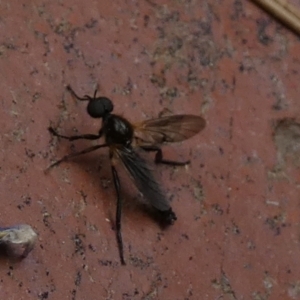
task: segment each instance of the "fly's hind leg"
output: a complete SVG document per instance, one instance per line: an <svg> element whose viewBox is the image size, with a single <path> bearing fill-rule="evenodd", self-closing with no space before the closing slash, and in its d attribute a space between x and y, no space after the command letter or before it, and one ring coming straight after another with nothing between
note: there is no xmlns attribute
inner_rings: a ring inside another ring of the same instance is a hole
<svg viewBox="0 0 300 300"><path fill-rule="evenodd" d="M163 158L163 154L161 148L160 148L156 146L142 146L141 148L146 151L151 152L156 152L155 159L155 163L160 164L158 163L164 164L176 166L183 166L189 164L190 162L189 160L182 162L175 161L169 160L167 160Z"/></svg>
<svg viewBox="0 0 300 300"><path fill-rule="evenodd" d="M123 243L121 229L121 219L122 205L122 201L120 193L120 182L118 174L114 166L112 164L112 169L113 179L116 191L117 196L117 200L116 219L116 234L119 252L120 256L121 264L124 265L126 264L124 259L123 248Z"/></svg>

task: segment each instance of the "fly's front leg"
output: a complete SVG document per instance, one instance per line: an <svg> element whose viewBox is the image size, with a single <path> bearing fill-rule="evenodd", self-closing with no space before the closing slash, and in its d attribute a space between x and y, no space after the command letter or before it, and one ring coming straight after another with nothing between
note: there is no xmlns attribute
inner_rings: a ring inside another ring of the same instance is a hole
<svg viewBox="0 0 300 300"><path fill-rule="evenodd" d="M69 140L70 141L78 140L81 139L94 140L99 139L102 135L102 131L98 132L100 133L96 135L94 134L86 134L70 136L65 136L58 133L51 127L48 128L48 129L51 134L57 137Z"/></svg>
<svg viewBox="0 0 300 300"><path fill-rule="evenodd" d="M120 193L120 182L118 174L114 166L112 164L112 169L113 179L116 191L117 196L117 200L116 219L116 234L119 252L120 256L121 264L124 265L126 264L124 258L123 249L123 245L121 229L121 219L122 205L122 201Z"/></svg>
<svg viewBox="0 0 300 300"><path fill-rule="evenodd" d="M156 152L155 159L155 163L160 164L158 163L164 164L176 166L183 166L188 164L190 163L189 159L188 161L181 162L169 160L167 160L163 158L163 154L161 148L156 146L142 146L140 147L146 151L152 152Z"/></svg>

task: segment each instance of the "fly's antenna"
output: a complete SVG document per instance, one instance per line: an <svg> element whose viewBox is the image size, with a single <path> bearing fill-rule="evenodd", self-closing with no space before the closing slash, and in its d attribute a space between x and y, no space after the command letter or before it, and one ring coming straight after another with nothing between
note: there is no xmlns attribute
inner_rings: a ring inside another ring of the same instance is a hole
<svg viewBox="0 0 300 300"><path fill-rule="evenodd" d="M74 91L69 84L66 88L67 88L67 89L72 95L73 96L78 100L81 101L89 101L93 99L93 98L89 97L91 96L85 95L83 97L79 97ZM97 91L97 90L96 88L94 95L94 99L95 98Z"/></svg>
<svg viewBox="0 0 300 300"><path fill-rule="evenodd" d="M96 87L94 94L93 99L96 99L96 94L97 96L98 89ZM90 96L85 95L85 98L87 96L88 97Z"/></svg>

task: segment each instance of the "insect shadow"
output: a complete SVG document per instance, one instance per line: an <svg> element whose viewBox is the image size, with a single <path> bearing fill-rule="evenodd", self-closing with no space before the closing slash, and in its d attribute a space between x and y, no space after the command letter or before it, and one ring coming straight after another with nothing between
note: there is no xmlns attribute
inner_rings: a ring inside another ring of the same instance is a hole
<svg viewBox="0 0 300 300"><path fill-rule="evenodd" d="M156 153L155 158L155 163L176 166L182 166L190 163L190 161L185 161L181 162L164 159L160 146L165 143L179 142L187 139L195 135L205 128L206 121L201 116L183 114L170 116L147 120L133 124L121 116L112 113L114 107L112 101L105 97L97 97L97 89L94 93L93 97L86 95L80 98L69 85L67 88L72 95L77 99L81 101L88 101L87 110L88 114L93 118L98 118L102 119L102 126L97 134L86 134L70 136L65 136L60 134L52 127L48 128L50 133L54 136L72 141L81 139L94 140L104 137L105 143L99 145L95 145L74 153L67 155L50 165L47 170L48 170L72 158L95 151L101 148L108 147L112 174L117 197L116 220L116 234L120 257L121 264L125 265L121 227L121 222L122 200L120 190L121 184L116 166L120 161L138 189L143 195L154 211L157 218L164 226L172 225L177 218L166 197L143 158L136 151L137 148Z"/></svg>

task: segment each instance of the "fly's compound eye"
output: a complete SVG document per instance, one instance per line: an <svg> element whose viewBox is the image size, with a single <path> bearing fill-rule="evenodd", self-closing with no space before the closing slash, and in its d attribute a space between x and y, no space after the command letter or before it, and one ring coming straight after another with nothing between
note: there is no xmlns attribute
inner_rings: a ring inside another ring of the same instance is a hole
<svg viewBox="0 0 300 300"><path fill-rule="evenodd" d="M108 113L112 112L113 108L113 104L112 104L111 100L105 97L98 97L100 98L91 99L87 107L87 111L90 116L94 118L101 118L105 116Z"/></svg>

